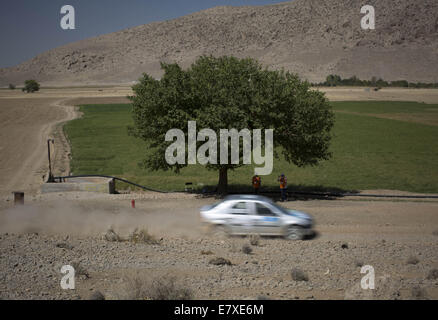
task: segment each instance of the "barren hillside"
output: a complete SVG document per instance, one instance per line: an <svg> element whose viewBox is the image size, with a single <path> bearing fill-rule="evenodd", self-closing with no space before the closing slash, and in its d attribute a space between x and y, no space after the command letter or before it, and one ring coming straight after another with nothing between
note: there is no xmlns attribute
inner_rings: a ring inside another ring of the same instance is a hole
<svg viewBox="0 0 438 320"><path fill-rule="evenodd" d="M322 81L330 72L346 77L354 75L364 79L369 79L374 76L390 80L405 79L411 81L438 82L438 2L434 0L411 1L407 0L326 0L297 0L269 6L217 7L172 20L148 24L77 42L48 51L15 67L0 69L0 87L12 83L19 84L26 79L34 78L45 84L57 85L110 84L129 83L137 79L144 72L160 77L159 61L177 62L186 67L202 54L248 56L259 59L263 64L271 68L283 68L299 74L310 81ZM376 30L363 31L360 26L360 7L365 4L374 5L376 12Z"/></svg>

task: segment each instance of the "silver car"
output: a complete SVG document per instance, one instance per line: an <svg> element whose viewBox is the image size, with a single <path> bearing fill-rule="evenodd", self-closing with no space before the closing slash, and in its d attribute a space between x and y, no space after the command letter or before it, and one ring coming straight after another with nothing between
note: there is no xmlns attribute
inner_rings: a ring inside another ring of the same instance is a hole
<svg viewBox="0 0 438 320"><path fill-rule="evenodd" d="M200 211L201 220L213 226L216 233L225 233L231 235L241 235L256 234L266 236L282 236L291 240L299 240L304 238L305 236L313 234L313 220L308 214L294 210L286 209L278 205L270 199L266 197L253 195L234 195L227 197L222 201L215 204L202 207Z"/></svg>

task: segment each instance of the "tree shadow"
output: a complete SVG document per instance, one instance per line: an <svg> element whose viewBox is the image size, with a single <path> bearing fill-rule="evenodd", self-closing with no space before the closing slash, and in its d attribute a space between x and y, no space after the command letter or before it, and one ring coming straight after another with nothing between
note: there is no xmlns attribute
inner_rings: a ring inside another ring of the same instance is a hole
<svg viewBox="0 0 438 320"><path fill-rule="evenodd" d="M359 190L349 190L336 187L330 187L319 185L302 185L290 184L287 191L288 197L286 201L291 201L300 200L304 201L311 200L335 200L343 197L347 194L358 194ZM226 195L221 195L217 193L217 186L205 186L201 189L192 190L191 192L206 198L213 198L218 199L222 198ZM239 194L255 194L252 188L246 184L232 184L228 186L228 195ZM267 187L261 187L258 193L260 195L268 197L276 201L281 201L281 194L279 188Z"/></svg>

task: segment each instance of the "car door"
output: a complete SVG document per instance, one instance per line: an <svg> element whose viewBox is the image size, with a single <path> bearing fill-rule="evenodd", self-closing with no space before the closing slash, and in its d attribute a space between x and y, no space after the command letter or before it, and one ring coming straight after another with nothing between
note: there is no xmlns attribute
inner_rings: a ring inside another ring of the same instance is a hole
<svg viewBox="0 0 438 320"><path fill-rule="evenodd" d="M231 205L230 210L229 208L230 219L228 227L229 227L232 234L246 234L252 227L252 222L249 215L250 204L246 201L237 201Z"/></svg>
<svg viewBox="0 0 438 320"><path fill-rule="evenodd" d="M254 202L255 210L257 215L257 219L255 221L255 226L256 232L260 234L271 235L276 235L281 234L281 220L280 218L269 205L261 202Z"/></svg>

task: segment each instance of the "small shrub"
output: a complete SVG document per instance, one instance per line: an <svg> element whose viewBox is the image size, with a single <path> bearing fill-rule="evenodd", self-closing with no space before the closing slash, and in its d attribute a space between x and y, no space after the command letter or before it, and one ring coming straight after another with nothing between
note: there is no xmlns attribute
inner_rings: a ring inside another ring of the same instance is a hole
<svg viewBox="0 0 438 320"><path fill-rule="evenodd" d="M133 276L135 277L129 278L127 279L125 283L124 290L122 297L118 297L118 299L137 300L146 300L148 296L147 290L148 286L148 285L144 279L138 276Z"/></svg>
<svg viewBox="0 0 438 320"><path fill-rule="evenodd" d="M157 244L159 243L155 238L154 236L150 235L146 229L138 230L137 228L130 234L129 239L129 241L135 243L142 243L153 244Z"/></svg>
<svg viewBox="0 0 438 320"><path fill-rule="evenodd" d="M16 86L13 84L9 84L9 89L12 90L16 89Z"/></svg>
<svg viewBox="0 0 438 320"><path fill-rule="evenodd" d="M70 265L74 268L75 272L75 275L85 277L83 278L87 279L89 278L89 274L87 270L83 267L81 263L77 261L74 262Z"/></svg>
<svg viewBox="0 0 438 320"><path fill-rule="evenodd" d="M106 240L112 242L117 242L121 241L121 239L119 235L111 228L105 233L104 237L105 239Z"/></svg>
<svg viewBox="0 0 438 320"><path fill-rule="evenodd" d="M307 281L309 280L307 274L305 272L298 268L293 268L291 272L291 276L294 281Z"/></svg>
<svg viewBox="0 0 438 320"><path fill-rule="evenodd" d="M181 286L177 285L174 277L166 278L168 277L161 277L163 278L158 278L153 281L148 291L148 297L153 300L193 300L193 294L192 290L186 287Z"/></svg>
<svg viewBox="0 0 438 320"><path fill-rule="evenodd" d="M94 291L91 295L89 299L90 300L105 300L105 297L100 291L96 290L98 291Z"/></svg>
<svg viewBox="0 0 438 320"><path fill-rule="evenodd" d="M208 250L209 251L202 250L201 253L201 255L211 255L214 253L212 251Z"/></svg>
<svg viewBox="0 0 438 320"><path fill-rule="evenodd" d="M348 249L349 247L347 243L343 243L341 246L342 249Z"/></svg>
<svg viewBox="0 0 438 320"><path fill-rule="evenodd" d="M422 300L427 299L427 295L426 291L422 288L418 286L416 286L412 288L411 293L413 298L416 299Z"/></svg>
<svg viewBox="0 0 438 320"><path fill-rule="evenodd" d="M250 254L252 253L252 249L250 245L245 244L244 246L243 244L242 251L242 252L246 254Z"/></svg>
<svg viewBox="0 0 438 320"><path fill-rule="evenodd" d="M359 260L358 259L355 263L356 267L362 267L364 265L363 261Z"/></svg>
<svg viewBox="0 0 438 320"><path fill-rule="evenodd" d="M427 279L431 280L435 280L438 279L438 269L434 269L430 270L428 274Z"/></svg>
<svg viewBox="0 0 438 320"><path fill-rule="evenodd" d="M56 246L58 248L66 249L71 250L74 248L73 246L67 243L57 243Z"/></svg>
<svg viewBox="0 0 438 320"><path fill-rule="evenodd" d="M232 265L231 261L227 259L220 257L216 257L218 258L214 258L209 261L209 264L218 265Z"/></svg>
<svg viewBox="0 0 438 320"><path fill-rule="evenodd" d="M407 264L415 265L419 263L419 259L418 258L414 256L410 256L407 261Z"/></svg>
<svg viewBox="0 0 438 320"><path fill-rule="evenodd" d="M178 284L175 277L163 276L158 277L150 281L147 280L143 277L136 275L137 276L127 278L124 285L116 294L116 299L139 300L189 300L193 299L193 291L185 286Z"/></svg>
<svg viewBox="0 0 438 320"><path fill-rule="evenodd" d="M249 237L249 241L252 246L258 246L259 244L260 236L257 234L251 234Z"/></svg>

